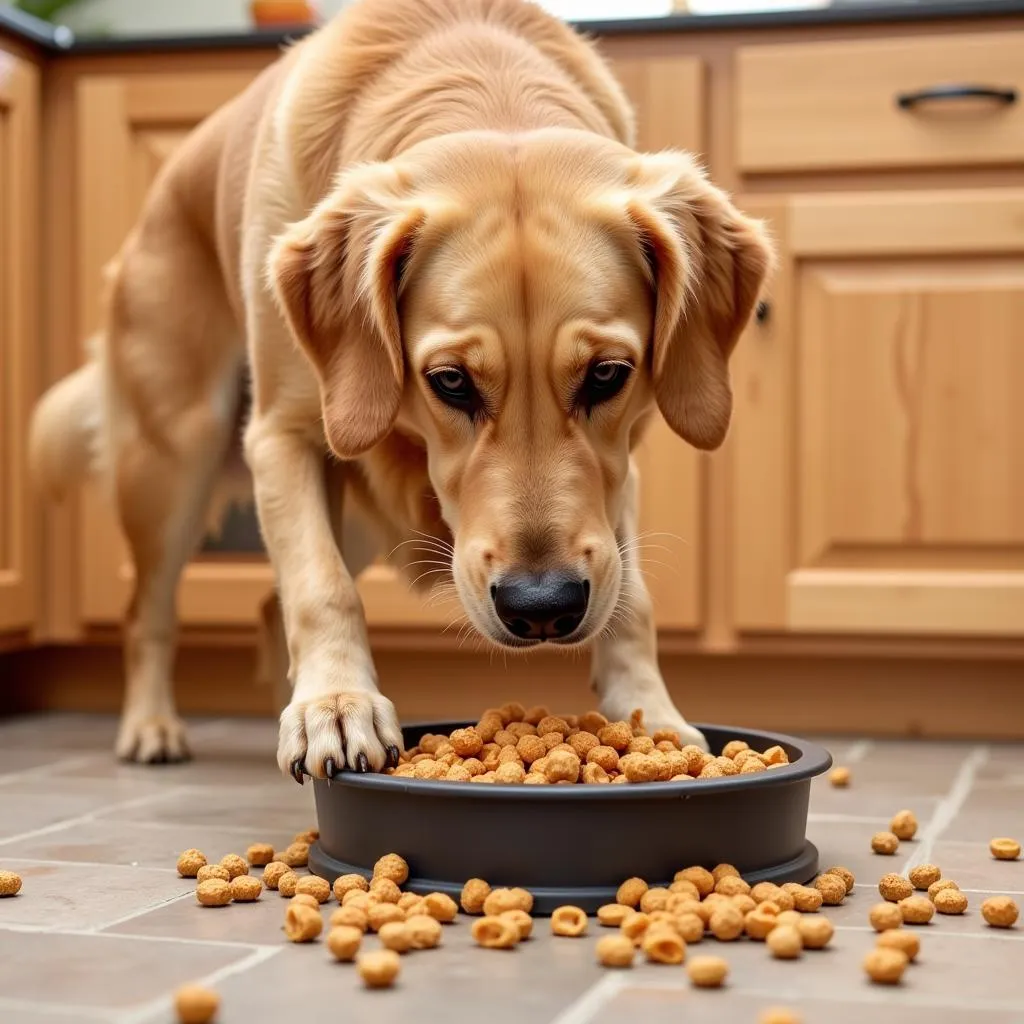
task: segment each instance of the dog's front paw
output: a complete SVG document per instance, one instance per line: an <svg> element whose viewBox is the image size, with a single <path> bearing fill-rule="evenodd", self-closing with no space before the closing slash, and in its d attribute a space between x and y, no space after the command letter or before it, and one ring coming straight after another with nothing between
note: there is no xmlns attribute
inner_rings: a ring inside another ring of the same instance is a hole
<svg viewBox="0 0 1024 1024"><path fill-rule="evenodd" d="M323 779L335 778L345 767L362 772L397 766L403 740L394 707L391 701L376 692L357 691L333 694L323 694L308 700L293 700L280 715L278 762L282 772L302 783L304 774Z"/></svg>
<svg viewBox="0 0 1024 1024"><path fill-rule="evenodd" d="M190 759L190 754L186 741L184 724L177 716L170 714L139 716L128 714L121 721L115 747L116 756L123 761L150 764L178 763Z"/></svg>

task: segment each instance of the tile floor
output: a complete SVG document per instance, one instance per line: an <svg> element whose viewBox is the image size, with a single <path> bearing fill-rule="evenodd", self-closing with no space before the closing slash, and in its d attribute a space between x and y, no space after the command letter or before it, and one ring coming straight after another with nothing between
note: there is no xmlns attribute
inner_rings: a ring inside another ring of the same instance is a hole
<svg viewBox="0 0 1024 1024"><path fill-rule="evenodd" d="M1024 746L847 741L830 744L837 762L852 766L855 783L840 791L819 780L812 799L810 831L824 862L850 865L862 882L844 906L827 911L838 928L831 949L793 962L771 961L762 945L746 942L700 949L724 955L732 965L729 986L717 993L691 990L681 969L643 965L629 972L604 972L592 962L593 937L578 941L539 935L510 954L473 949L465 920L447 929L441 950L405 957L400 986L389 992L363 992L351 967L331 963L322 947L291 947L281 936L282 901L270 892L257 904L208 910L193 903L193 882L178 878L173 866L180 848L196 846L217 857L260 839L280 846L313 823L312 792L278 776L273 760L274 724L267 721L207 721L195 724L190 735L197 759L184 766L147 768L118 765L109 754L116 724L109 718L59 715L0 721L0 868L16 870L25 878L21 896L0 901L0 1023L65 1024L70 1021L170 1022L173 989L199 979L222 993L221 1024L328 1020L454 1024L611 1024L618 1021L753 1024L764 1007L779 1004L799 1009L806 1024L904 1024L1024 1024L1024 926L998 934L984 925L977 908L988 892L1011 894L1024 904L1024 862L994 862L987 854L987 840L998 833L1024 838ZM962 918L940 918L923 929L923 952L899 989L871 987L858 964L873 940L865 918L880 874L926 859L939 863L969 894L972 909ZM919 838L890 859L870 854L868 838L902 807L914 808L922 824Z"/></svg>

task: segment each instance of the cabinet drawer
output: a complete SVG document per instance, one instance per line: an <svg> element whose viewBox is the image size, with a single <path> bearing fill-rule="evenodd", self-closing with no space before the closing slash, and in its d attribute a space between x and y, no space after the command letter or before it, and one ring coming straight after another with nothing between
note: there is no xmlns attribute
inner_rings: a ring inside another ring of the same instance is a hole
<svg viewBox="0 0 1024 1024"><path fill-rule="evenodd" d="M766 172L938 166L1006 165L1024 161L1024 31L867 41L744 47L737 52L737 148L740 167L745 172ZM979 93L968 97L947 95L955 88Z"/></svg>

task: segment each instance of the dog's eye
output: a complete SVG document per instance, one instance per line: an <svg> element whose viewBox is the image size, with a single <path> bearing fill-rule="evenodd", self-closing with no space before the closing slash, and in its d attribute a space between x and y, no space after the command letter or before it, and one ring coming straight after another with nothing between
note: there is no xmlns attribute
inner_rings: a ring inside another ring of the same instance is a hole
<svg viewBox="0 0 1024 1024"><path fill-rule="evenodd" d="M612 398L620 392L628 380L633 368L629 363L618 360L602 360L592 364L588 370L578 400L587 410Z"/></svg>
<svg viewBox="0 0 1024 1024"><path fill-rule="evenodd" d="M430 386L439 399L449 405L473 415L480 406L479 396L468 374L459 367L441 367L428 372L427 379Z"/></svg>

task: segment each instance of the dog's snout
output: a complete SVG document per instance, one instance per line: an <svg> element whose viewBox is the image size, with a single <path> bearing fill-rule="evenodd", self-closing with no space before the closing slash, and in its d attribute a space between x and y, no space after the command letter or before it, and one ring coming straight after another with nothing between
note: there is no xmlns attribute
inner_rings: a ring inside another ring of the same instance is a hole
<svg viewBox="0 0 1024 1024"><path fill-rule="evenodd" d="M540 574L526 573L509 575L491 587L492 600L499 618L510 632L522 639L550 640L568 637L579 627L586 614L590 590L589 582L564 572L545 572Z"/></svg>

